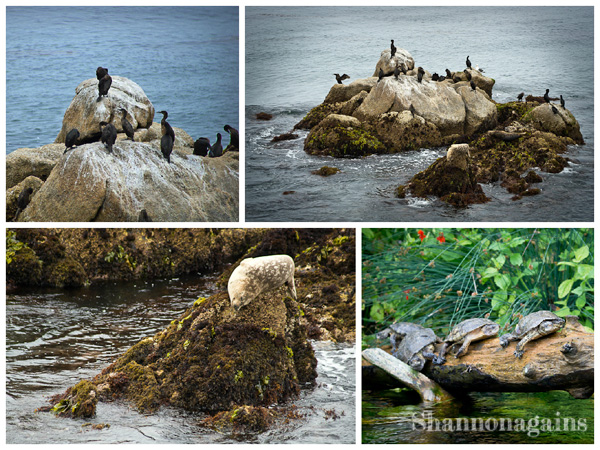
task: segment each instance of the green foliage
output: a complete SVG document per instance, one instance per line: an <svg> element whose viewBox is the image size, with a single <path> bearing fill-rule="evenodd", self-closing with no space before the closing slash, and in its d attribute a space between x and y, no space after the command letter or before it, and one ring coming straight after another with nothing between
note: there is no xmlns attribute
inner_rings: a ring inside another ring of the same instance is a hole
<svg viewBox="0 0 600 450"><path fill-rule="evenodd" d="M6 261L7 265L12 262L17 252L18 252L25 247L24 243L17 240L15 231L7 230L6 249Z"/></svg>
<svg viewBox="0 0 600 450"><path fill-rule="evenodd" d="M537 310L548 309L560 316L577 315L585 326L593 329L593 245L593 229L458 229L436 228L432 229L363 229L363 324L366 336L381 329L388 323L396 321L411 321L438 329L442 334L459 321L473 317L488 317L506 328L514 324L521 316Z"/></svg>
<svg viewBox="0 0 600 450"><path fill-rule="evenodd" d="M117 262L120 264L125 262L132 271L136 269L137 263L135 258L128 254L120 244L117 248L117 252L113 251L109 252L105 257L105 261L109 263Z"/></svg>

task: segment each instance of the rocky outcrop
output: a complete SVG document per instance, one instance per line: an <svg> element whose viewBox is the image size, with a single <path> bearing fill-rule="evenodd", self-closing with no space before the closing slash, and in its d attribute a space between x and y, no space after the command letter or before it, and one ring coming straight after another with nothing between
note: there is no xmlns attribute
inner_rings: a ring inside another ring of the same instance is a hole
<svg viewBox="0 0 600 450"><path fill-rule="evenodd" d="M191 221L238 221L238 185L239 157L233 153L226 153L222 158L204 158L187 153L175 148L169 165L156 145L120 140L113 146L113 153L109 154L101 142L81 145L61 156L45 182L19 217L18 221L60 222L117 221L137 221L141 210L145 209L151 220L176 222Z"/></svg>
<svg viewBox="0 0 600 450"><path fill-rule="evenodd" d="M82 82L75 89L76 94L64 115L62 127L54 143L64 143L66 135L72 128L77 128L80 134L79 143L91 142L99 139L100 131L99 123L103 121L114 124L118 132L122 132L121 119L122 115L119 109L124 107L128 112L127 118L134 128L148 128L152 123L154 115L154 107L140 86L127 78L111 75L112 83L106 97L98 98L98 79L89 79Z"/></svg>
<svg viewBox="0 0 600 450"><path fill-rule="evenodd" d="M19 195L26 189L31 188L32 192L30 195L30 201L43 184L42 180L34 176L28 176L18 184L7 190L6 197L6 221L13 221L16 215L18 209L17 202Z"/></svg>
<svg viewBox="0 0 600 450"><path fill-rule="evenodd" d="M48 178L52 170L64 152L65 148L64 144L50 144L37 148L20 148L12 152L6 156L6 189L12 188L29 176L34 176L44 181Z"/></svg>

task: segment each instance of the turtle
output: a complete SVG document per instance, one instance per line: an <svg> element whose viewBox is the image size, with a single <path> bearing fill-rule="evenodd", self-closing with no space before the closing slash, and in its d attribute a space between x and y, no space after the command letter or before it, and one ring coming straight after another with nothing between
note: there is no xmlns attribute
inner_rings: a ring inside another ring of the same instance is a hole
<svg viewBox="0 0 600 450"><path fill-rule="evenodd" d="M398 346L397 350L392 354L397 358L407 364L416 371L422 371L427 361L432 360L438 364L438 356L434 354L435 348L435 344L442 342L431 328L424 328L421 330L407 333Z"/></svg>
<svg viewBox="0 0 600 450"><path fill-rule="evenodd" d="M537 339L555 332L561 329L565 324L565 319L559 317L550 311L542 310L530 314L522 318L517 325L512 333L506 334L500 337L500 345L504 348L512 341L519 340L514 354L517 358L521 358L524 352L523 348L529 341Z"/></svg>
<svg viewBox="0 0 600 450"><path fill-rule="evenodd" d="M421 331L425 329L421 325L409 322L394 322L387 328L381 331L376 335L378 339L382 340L389 337L392 347L392 353L395 352L398 346L401 341L408 333L416 331Z"/></svg>
<svg viewBox="0 0 600 450"><path fill-rule="evenodd" d="M454 326L446 338L440 351L438 360L442 365L445 361L445 355L448 348L456 344L462 344L454 357L458 358L463 356L467 353L470 343L492 337L497 335L499 331L499 325L491 320L484 318L471 318L463 321Z"/></svg>

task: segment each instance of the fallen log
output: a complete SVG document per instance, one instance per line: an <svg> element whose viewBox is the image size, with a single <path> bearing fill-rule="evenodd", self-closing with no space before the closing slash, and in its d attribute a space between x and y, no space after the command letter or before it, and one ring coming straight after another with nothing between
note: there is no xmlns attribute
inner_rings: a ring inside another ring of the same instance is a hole
<svg viewBox="0 0 600 450"><path fill-rule="evenodd" d="M561 331L526 344L524 353L521 359L515 357L514 352L517 342L513 342L505 348L501 348L498 337L470 344L469 353L458 359L449 352L445 365L434 365L429 362L425 367L422 373L453 395L468 392L539 392L555 390L565 390L575 398L589 398L593 393L594 369L594 334L589 332L578 322L576 317L567 317L566 325ZM363 387L376 388L366 377L377 378L377 384L385 388L394 382L391 377L387 377L371 367L363 365ZM402 385L396 381L397 388Z"/></svg>
<svg viewBox="0 0 600 450"><path fill-rule="evenodd" d="M418 392L424 402L438 402L450 399L453 397L449 394L435 382L383 350L378 348L369 348L362 352L363 358L380 368L405 385L412 388Z"/></svg>

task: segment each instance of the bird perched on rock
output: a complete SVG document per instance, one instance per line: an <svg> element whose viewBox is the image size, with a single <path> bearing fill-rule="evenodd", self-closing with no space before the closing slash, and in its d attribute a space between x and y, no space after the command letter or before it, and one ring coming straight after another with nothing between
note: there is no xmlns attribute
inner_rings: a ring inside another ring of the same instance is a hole
<svg viewBox="0 0 600 450"><path fill-rule="evenodd" d="M378 74L378 82L382 80L381 79L384 77L384 73L381 67Z"/></svg>
<svg viewBox="0 0 600 450"><path fill-rule="evenodd" d="M472 77L471 73L466 69L465 68L464 72L466 76L467 80L467 81L471 81Z"/></svg>
<svg viewBox="0 0 600 450"><path fill-rule="evenodd" d="M391 43L391 56L392 58L395 54L397 49L394 45L394 41L392 38Z"/></svg>
<svg viewBox="0 0 600 450"><path fill-rule="evenodd" d="M522 101L522 100L524 96L524 92L521 92L517 97L518 101Z"/></svg>
<svg viewBox="0 0 600 450"><path fill-rule="evenodd" d="M471 63L469 59L469 56L467 56L466 60L466 64L467 68L471 68Z"/></svg>
<svg viewBox="0 0 600 450"><path fill-rule="evenodd" d="M446 74L446 78L452 79L452 73L448 70L450 69L445 69Z"/></svg>
<svg viewBox="0 0 600 450"><path fill-rule="evenodd" d="M110 153L112 153L112 147L116 140L117 135L117 131L115 127L110 123L102 121L100 125L102 131L101 140L105 145Z"/></svg>
<svg viewBox="0 0 600 450"><path fill-rule="evenodd" d="M230 150L239 150L239 131L234 128L228 125L224 125L224 130L230 134L230 142L227 148Z"/></svg>
<svg viewBox="0 0 600 450"><path fill-rule="evenodd" d="M28 205L30 201L30 196L33 192L33 188L29 187L27 188L22 190L18 197L17 202L17 209L16 214L13 220L13 221L17 221L17 219L19 215Z"/></svg>
<svg viewBox="0 0 600 450"><path fill-rule="evenodd" d="M175 134L173 129L170 124L166 120L168 116L167 111L160 111L158 112L164 115L161 121L161 130L163 134L161 140L161 150L164 156L167 160L170 164L170 155L172 152L175 139Z"/></svg>
<svg viewBox="0 0 600 450"><path fill-rule="evenodd" d="M193 153L194 155L203 156L207 156L209 151L211 147L209 138L203 137L199 137L194 143L194 149Z"/></svg>
<svg viewBox="0 0 600 450"><path fill-rule="evenodd" d="M350 79L350 76L346 74L341 75L341 76L337 73L334 74L336 78L338 84L342 84L343 80L348 79Z"/></svg>
<svg viewBox="0 0 600 450"><path fill-rule="evenodd" d="M121 121L121 123L123 130L127 136L128 137L133 141L134 141L134 131L133 127L130 122L126 119L127 114L127 110L123 108L120 108L120 112L121 111L123 115Z"/></svg>
<svg viewBox="0 0 600 450"><path fill-rule="evenodd" d="M76 146L76 142L80 135L79 131L75 128L72 128L67 134L65 140L65 148L66 146L64 153L65 153L73 147Z"/></svg>
<svg viewBox="0 0 600 450"><path fill-rule="evenodd" d="M564 109L565 107L565 101L562 96L561 94L560 96L560 103L562 108Z"/></svg>
<svg viewBox="0 0 600 450"><path fill-rule="evenodd" d="M439 79L439 75L436 73L435 72L432 76L431 80L434 81L438 81Z"/></svg>
<svg viewBox="0 0 600 450"><path fill-rule="evenodd" d="M476 83L475 85L474 81L471 80L470 83L471 89L475 91L476 89Z"/></svg>
<svg viewBox="0 0 600 450"><path fill-rule="evenodd" d="M102 96L107 96L107 94L110 88L112 83L112 79L108 73L107 73L99 80L98 85L99 96L97 100L99 102Z"/></svg>
<svg viewBox="0 0 600 450"><path fill-rule="evenodd" d="M223 152L223 150L221 142L221 137L222 137L220 133L217 133L217 141L211 147L208 154L209 157L218 157L222 156Z"/></svg>
<svg viewBox="0 0 600 450"><path fill-rule="evenodd" d="M100 66L96 69L96 75L98 80L102 79L107 73L108 75L108 69Z"/></svg>
<svg viewBox="0 0 600 450"><path fill-rule="evenodd" d="M403 74L406 75L407 71L407 69L404 63L400 63L400 68Z"/></svg>
<svg viewBox="0 0 600 450"><path fill-rule="evenodd" d="M545 102L549 103L550 102L549 93L549 89L546 89L546 91L543 97L544 97Z"/></svg>
<svg viewBox="0 0 600 450"><path fill-rule="evenodd" d="M423 78L423 76L425 72L423 68L422 67L418 67L417 74L417 79L419 83L421 83Z"/></svg>
<svg viewBox="0 0 600 450"><path fill-rule="evenodd" d="M480 66L476 65L475 67L475 71L476 70L480 72L483 73L486 72L482 69L478 67Z"/></svg>
<svg viewBox="0 0 600 450"><path fill-rule="evenodd" d="M398 66L397 65L394 71L394 76L397 81L400 73L400 70Z"/></svg>

